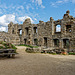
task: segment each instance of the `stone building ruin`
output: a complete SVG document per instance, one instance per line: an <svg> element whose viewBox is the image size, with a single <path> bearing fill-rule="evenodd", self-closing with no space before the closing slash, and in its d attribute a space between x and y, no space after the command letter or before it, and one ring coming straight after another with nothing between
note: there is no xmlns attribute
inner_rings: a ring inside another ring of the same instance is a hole
<svg viewBox="0 0 75 75"><path fill-rule="evenodd" d="M52 48L61 48L70 50L74 50L75 52L75 19L74 17L69 15L70 11L69 10L65 12L67 13L65 15L64 13L63 19L59 19L55 21L54 20L51 16L50 19L50 21L45 22L41 21L40 20L38 24L32 24L29 18L24 21L23 24L13 24L11 21L8 25L8 32L6 33L2 32L4 33L0 32L1 35L0 40L6 41L12 43L16 45L22 44L31 45L35 45L47 47ZM57 31L57 27L60 27L59 31L58 29Z"/></svg>

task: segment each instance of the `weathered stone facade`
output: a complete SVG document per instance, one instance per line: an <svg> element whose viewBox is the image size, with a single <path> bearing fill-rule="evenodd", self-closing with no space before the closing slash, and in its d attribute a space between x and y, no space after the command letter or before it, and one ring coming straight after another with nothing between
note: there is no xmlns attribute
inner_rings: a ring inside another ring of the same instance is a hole
<svg viewBox="0 0 75 75"><path fill-rule="evenodd" d="M54 20L51 16L50 19L50 21L45 22L41 21L40 20L38 24L31 24L31 22L29 18L24 21L23 24L19 25L18 24L14 24L11 22L8 26L8 33L6 33L6 38L7 36L10 40L8 41L10 42L17 45L17 44L21 44L34 45L42 46L46 47L55 48L60 48L67 49L72 51L73 49L75 52L75 19L74 17L69 15L70 12L68 11L70 10L66 11L66 14L64 14L63 19L62 19L55 21ZM60 26L60 31L56 31L58 30L56 28L59 26L58 25ZM20 34L20 30L22 30L22 34ZM2 40L4 37L3 35L3 37Z"/></svg>
<svg viewBox="0 0 75 75"><path fill-rule="evenodd" d="M18 35L17 37L17 35L4 32L0 32L0 41L3 41L11 43L15 45L21 44L20 43L20 39Z"/></svg>

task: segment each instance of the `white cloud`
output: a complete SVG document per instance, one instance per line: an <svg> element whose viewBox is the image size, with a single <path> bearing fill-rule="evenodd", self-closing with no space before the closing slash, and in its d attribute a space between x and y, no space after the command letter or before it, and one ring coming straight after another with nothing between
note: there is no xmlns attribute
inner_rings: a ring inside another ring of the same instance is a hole
<svg viewBox="0 0 75 75"><path fill-rule="evenodd" d="M29 16L33 18L33 21L34 19L33 15L34 17L34 14L38 14L34 11L30 12L32 11L29 9L33 9L31 10L35 9L34 6L36 5L34 5L35 3L33 2L37 0L32 0L32 1L34 4L25 2L21 5L17 4L17 5L12 4L10 5L6 5L6 3L1 3L0 6L0 16L1 14L0 19L0 25L4 26L8 26L7 25L10 21L10 19L13 23L15 21L16 24L15 18L17 20L18 17L21 16L19 17L25 16ZM45 8L43 5L40 5L40 7ZM10 15L6 15L7 13ZM37 7L39 6L38 4ZM37 15L37 17L38 17L38 16ZM10 18L9 19L9 17L10 17ZM21 21L21 23L22 23L22 22ZM5 14L5 15L4 15L4 14Z"/></svg>
<svg viewBox="0 0 75 75"><path fill-rule="evenodd" d="M36 20L38 19L34 18L35 21L38 21Z"/></svg>
<svg viewBox="0 0 75 75"><path fill-rule="evenodd" d="M9 25L8 24L5 19L6 17L6 15L4 15L0 17L0 25L5 26Z"/></svg>
<svg viewBox="0 0 75 75"><path fill-rule="evenodd" d="M15 15L11 14L8 14L8 16L7 14L5 18L6 22L10 22L13 21L11 22L16 23L15 19Z"/></svg>
<svg viewBox="0 0 75 75"><path fill-rule="evenodd" d="M0 27L0 31L6 31L6 27Z"/></svg>
<svg viewBox="0 0 75 75"><path fill-rule="evenodd" d="M37 5L41 6L41 8L45 8L44 4L43 6L43 1L41 0L31 0L33 4L34 3Z"/></svg>
<svg viewBox="0 0 75 75"><path fill-rule="evenodd" d="M55 3L63 3L63 1L58 1Z"/></svg>
<svg viewBox="0 0 75 75"><path fill-rule="evenodd" d="M15 15L11 14L6 14L8 15L4 15L0 17L0 25L3 26L7 26L12 20L13 23L17 23L15 20Z"/></svg>
<svg viewBox="0 0 75 75"><path fill-rule="evenodd" d="M18 17L18 21L20 22L24 22L26 20L24 19L30 18L31 22L31 23L35 23L34 22L31 17L27 16L22 16L24 17Z"/></svg>
<svg viewBox="0 0 75 75"><path fill-rule="evenodd" d="M36 20L34 21L38 20L36 18L34 19L35 18L32 19L31 17L27 16L17 17L13 14L6 14L8 15L4 15L0 17L0 26L6 26L7 27L10 22L16 23L20 22L18 23L22 23L26 20L24 19L30 18L32 24L33 23L35 22L32 20Z"/></svg>
<svg viewBox="0 0 75 75"><path fill-rule="evenodd" d="M32 24L33 23L34 23L33 19L31 17L27 16L17 17L16 19L16 16L12 14L6 14L8 15L4 15L0 17L0 31L7 31L7 29L6 29L8 25L10 22L17 23L17 22L21 23L25 21L25 19L30 18ZM35 20L36 20L36 19L35 18Z"/></svg>
<svg viewBox="0 0 75 75"><path fill-rule="evenodd" d="M41 5L42 8L45 8L45 6Z"/></svg>
<svg viewBox="0 0 75 75"><path fill-rule="evenodd" d="M57 7L55 3L54 4L52 1L51 6L56 7Z"/></svg>
<svg viewBox="0 0 75 75"><path fill-rule="evenodd" d="M67 1L61 0L54 2L51 3L51 6L56 7L61 4L65 3Z"/></svg>
<svg viewBox="0 0 75 75"><path fill-rule="evenodd" d="M75 0L59 0L55 2L51 2L51 6L56 7L59 5L70 2L73 3L75 3Z"/></svg>
<svg viewBox="0 0 75 75"><path fill-rule="evenodd" d="M32 23L38 19L33 19L37 17L39 16L36 16L34 17L35 14L38 14L34 11L32 12L28 9L35 9L33 8L34 6L35 5L30 3L26 4L18 5L20 4L14 5L15 4L7 5L5 4L7 3L2 4L1 2L0 7L0 15L3 15L1 16L0 17L0 28L2 26L7 27L10 22L12 21L14 23L18 23L16 22L21 23L27 18L30 18ZM36 2L37 1L37 5L39 6L39 5L43 8L46 8L41 4L43 3L39 1L43 1L42 0L32 0L32 1L34 4L34 1ZM25 8L27 5L27 9ZM25 1L24 3L26 3ZM38 3L39 3L40 4L38 4ZM28 10L30 11L27 11ZM8 13L8 14L7 15L7 13ZM31 17L32 17L32 18L31 19Z"/></svg>
<svg viewBox="0 0 75 75"><path fill-rule="evenodd" d="M36 2L38 5L42 5L42 0L36 0Z"/></svg>
<svg viewBox="0 0 75 75"><path fill-rule="evenodd" d="M34 9L31 4L27 4L29 5L26 5L26 9L28 10L31 9L29 8Z"/></svg>
<svg viewBox="0 0 75 75"><path fill-rule="evenodd" d="M24 7L22 6L18 6L17 9L20 9L24 10Z"/></svg>

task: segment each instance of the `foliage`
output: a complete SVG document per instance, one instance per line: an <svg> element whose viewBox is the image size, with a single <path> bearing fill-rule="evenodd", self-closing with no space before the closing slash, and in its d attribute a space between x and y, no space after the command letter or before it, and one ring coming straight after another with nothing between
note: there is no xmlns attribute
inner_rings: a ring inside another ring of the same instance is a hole
<svg viewBox="0 0 75 75"><path fill-rule="evenodd" d="M34 46L22 44L17 46L25 46L31 48L38 48L38 46Z"/></svg>
<svg viewBox="0 0 75 75"><path fill-rule="evenodd" d="M2 47L4 46L0 46L0 49L4 48Z"/></svg>
<svg viewBox="0 0 75 75"><path fill-rule="evenodd" d="M12 48L16 50L17 48L12 44L11 43Z"/></svg>
<svg viewBox="0 0 75 75"><path fill-rule="evenodd" d="M75 55L75 53L71 52L67 53L70 55Z"/></svg>
<svg viewBox="0 0 75 75"><path fill-rule="evenodd" d="M17 49L13 44L1 41L0 40L1 47L0 45L0 49L15 49L16 50Z"/></svg>

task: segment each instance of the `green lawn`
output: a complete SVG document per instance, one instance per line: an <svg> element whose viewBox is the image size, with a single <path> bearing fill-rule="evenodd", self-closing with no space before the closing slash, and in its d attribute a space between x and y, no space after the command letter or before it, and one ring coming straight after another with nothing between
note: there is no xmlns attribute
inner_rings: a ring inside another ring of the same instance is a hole
<svg viewBox="0 0 75 75"><path fill-rule="evenodd" d="M34 46L22 44L17 46L24 46L32 48L38 48L40 46Z"/></svg>

